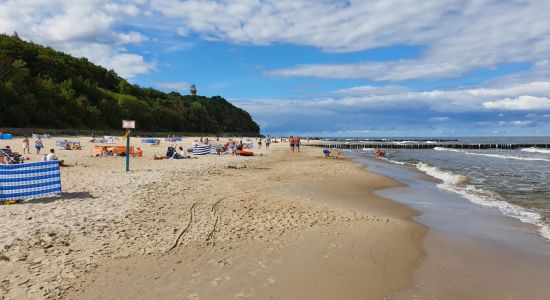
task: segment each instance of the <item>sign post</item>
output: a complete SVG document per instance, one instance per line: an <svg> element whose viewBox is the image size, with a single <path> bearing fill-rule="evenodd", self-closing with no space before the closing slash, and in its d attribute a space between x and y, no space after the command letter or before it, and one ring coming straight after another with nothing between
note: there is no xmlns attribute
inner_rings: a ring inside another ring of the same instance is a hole
<svg viewBox="0 0 550 300"><path fill-rule="evenodd" d="M129 170L130 147L130 129L134 129L135 127L135 121L133 120L123 120L123 125L122 127L126 129L126 136L125 134L126 140L126 172L130 171Z"/></svg>

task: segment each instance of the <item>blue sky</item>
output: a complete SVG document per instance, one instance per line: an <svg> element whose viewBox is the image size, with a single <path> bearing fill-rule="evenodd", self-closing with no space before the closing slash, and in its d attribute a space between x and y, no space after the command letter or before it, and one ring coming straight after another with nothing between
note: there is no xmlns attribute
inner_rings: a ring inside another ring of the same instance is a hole
<svg viewBox="0 0 550 300"><path fill-rule="evenodd" d="M342 136L403 136L548 135L550 128L550 22L546 12L550 11L550 1L488 0L453 0L423 1L414 5L404 0L349 1L271 0L121 0L117 1L95 0L0 0L0 32L17 32L22 38L45 44L115 70L122 76L139 85L186 94L191 83L198 85L199 94L209 96L219 95L250 112L265 134L335 135Z"/></svg>

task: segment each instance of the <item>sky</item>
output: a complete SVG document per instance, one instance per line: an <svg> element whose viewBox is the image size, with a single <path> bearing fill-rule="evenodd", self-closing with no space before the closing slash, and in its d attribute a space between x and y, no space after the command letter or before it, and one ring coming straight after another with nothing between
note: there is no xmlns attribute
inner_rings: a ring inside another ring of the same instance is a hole
<svg viewBox="0 0 550 300"><path fill-rule="evenodd" d="M166 91L176 91L187 95L190 84L196 84L200 95L209 96L219 95L249 112L265 134L280 135L369 137L374 136L523 136L550 135L550 0L443 0L421 1L395 0L316 0L0 0L0 32L11 34L16 31L21 38L48 46L89 60L116 72L133 83Z"/></svg>

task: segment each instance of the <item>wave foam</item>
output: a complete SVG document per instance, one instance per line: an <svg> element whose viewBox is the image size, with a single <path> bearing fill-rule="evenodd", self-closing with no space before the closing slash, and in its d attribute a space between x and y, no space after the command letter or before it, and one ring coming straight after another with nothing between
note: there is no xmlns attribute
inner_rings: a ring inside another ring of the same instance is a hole
<svg viewBox="0 0 550 300"><path fill-rule="evenodd" d="M442 170L436 167L421 162L416 165L417 169L418 169L435 178L442 180L444 184L449 185L453 185L462 184L467 181L467 177L465 176Z"/></svg>
<svg viewBox="0 0 550 300"><path fill-rule="evenodd" d="M498 154L490 153L477 153L460 150L449 148L439 147L435 147L434 150L439 151L448 151L462 153L469 155L482 156L494 158L513 160L530 161L543 161L550 162L550 159L542 158L526 157L507 155ZM528 152L550 153L550 150L535 148L526 148L521 151ZM525 150L527 149L537 149L535 150ZM546 151L548 152L541 152Z"/></svg>
<svg viewBox="0 0 550 300"><path fill-rule="evenodd" d="M541 158L525 157L514 156L497 154L477 153L468 152L464 152L465 154L470 155L484 156L488 157L504 159L508 159L526 161L543 161L550 162L550 159Z"/></svg>
<svg viewBox="0 0 550 300"><path fill-rule="evenodd" d="M438 188L453 192L462 196L471 202L479 205L498 209L504 215L518 219L523 222L537 226L540 234L545 238L550 241L550 223L546 222L543 216L537 213L500 199L499 196L491 192L479 189L472 185L468 185L466 176L455 174L424 163L419 163L415 166L420 170L433 177L443 181L443 183L437 185Z"/></svg>
<svg viewBox="0 0 550 300"><path fill-rule="evenodd" d="M433 149L433 150L440 151L447 151L456 152L460 152L464 153L464 151L461 151L456 149L450 148L440 147L436 147L434 148Z"/></svg>
<svg viewBox="0 0 550 300"><path fill-rule="evenodd" d="M521 149L521 151L526 152L535 153L539 153L550 154L550 149L547 149L532 147L528 148Z"/></svg>

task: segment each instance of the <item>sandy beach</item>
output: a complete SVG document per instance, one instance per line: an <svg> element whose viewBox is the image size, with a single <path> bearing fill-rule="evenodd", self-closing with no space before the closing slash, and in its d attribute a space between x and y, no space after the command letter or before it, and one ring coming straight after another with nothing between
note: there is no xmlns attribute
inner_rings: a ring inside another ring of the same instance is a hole
<svg viewBox="0 0 550 300"><path fill-rule="evenodd" d="M3 225L0 231L0 291L5 299L151 299L207 299L228 298L281 299L304 298L327 299L380 299L406 289L412 285L414 270L424 254L422 241L427 229L409 219L418 213L403 205L392 202L374 194L374 190L402 185L387 177L366 172L362 166L342 157L325 159L317 148L303 148L300 154L290 154L286 144L273 144L271 150L255 150L255 157L239 157L210 155L188 160L153 160L151 156L164 154L168 142L154 148L133 139L133 145L143 147L144 157L131 159L131 172L125 172L123 157L91 157L89 137L69 138L80 141L84 149L79 151L57 150L58 155L71 167L62 168L62 196L32 200L0 207L0 219ZM21 138L2 142L20 152ZM45 149L53 148L54 142L65 138L45 139ZM194 139L188 138L177 144L187 148ZM40 157L31 153L32 162Z"/></svg>

